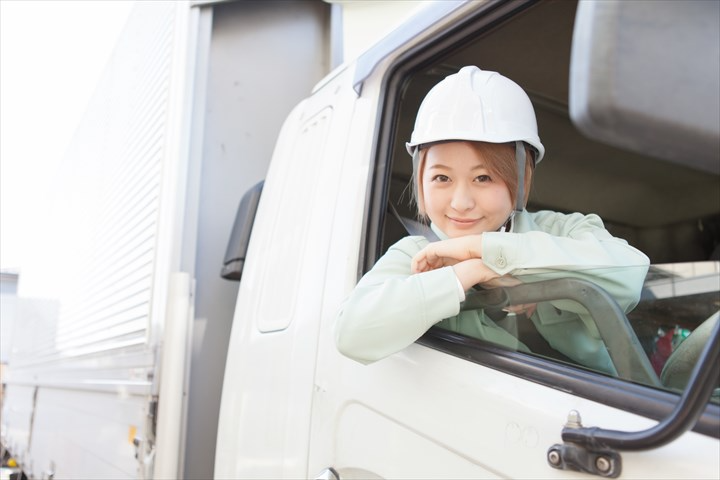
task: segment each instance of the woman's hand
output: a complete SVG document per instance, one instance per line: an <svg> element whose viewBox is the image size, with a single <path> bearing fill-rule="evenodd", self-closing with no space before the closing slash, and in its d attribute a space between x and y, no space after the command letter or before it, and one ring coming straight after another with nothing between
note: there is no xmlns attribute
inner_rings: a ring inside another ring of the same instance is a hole
<svg viewBox="0 0 720 480"><path fill-rule="evenodd" d="M524 283L509 275L505 275L501 276L483 264L482 259L470 259L458 263L453 266L455 272L465 291L469 290L473 286L479 284L485 288L511 287ZM518 304L509 306L502 310L519 315L523 314L530 318L535 311L537 306L536 304Z"/></svg>
<svg viewBox="0 0 720 480"><path fill-rule="evenodd" d="M483 283L483 287L489 288L510 287L522 284L522 282L516 278L509 275L502 275ZM503 309L508 313L513 313L518 315L525 314L529 319L535 311L538 304L523 304L511 305Z"/></svg>
<svg viewBox="0 0 720 480"><path fill-rule="evenodd" d="M448 266L452 266L469 259L480 259L482 256L482 234L471 235L430 243L413 258L411 267L413 273L417 273L424 272Z"/></svg>

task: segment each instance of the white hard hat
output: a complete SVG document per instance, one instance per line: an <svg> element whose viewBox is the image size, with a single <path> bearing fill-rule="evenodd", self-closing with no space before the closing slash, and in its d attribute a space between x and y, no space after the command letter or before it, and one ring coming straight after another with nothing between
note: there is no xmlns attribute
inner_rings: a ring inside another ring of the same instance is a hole
<svg viewBox="0 0 720 480"><path fill-rule="evenodd" d="M541 161L545 150L538 136L536 119L532 103L523 89L513 81L496 72L484 71L475 66L465 66L458 73L450 75L433 87L425 97L419 109L410 141L406 145L408 151L412 156L418 146L435 142L453 140L481 141L492 143L508 143L522 141L536 149L535 164Z"/></svg>

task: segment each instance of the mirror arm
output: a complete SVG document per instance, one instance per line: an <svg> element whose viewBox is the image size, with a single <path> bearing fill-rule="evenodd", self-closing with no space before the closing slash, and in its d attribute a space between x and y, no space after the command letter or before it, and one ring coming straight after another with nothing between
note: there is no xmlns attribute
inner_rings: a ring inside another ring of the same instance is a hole
<svg viewBox="0 0 720 480"><path fill-rule="evenodd" d="M714 326L714 330L697 363L682 396L672 412L666 419L649 429L637 432L626 432L604 429L595 427L589 428L583 427L579 428L565 427L562 431L562 437L563 441L587 446L594 449L603 448L615 448L619 450L642 450L660 447L672 441L694 426L704 411L705 407L715 388L720 374L720 322Z"/></svg>
<svg viewBox="0 0 720 480"><path fill-rule="evenodd" d="M567 423L561 433L564 443L551 446L547 453L547 461L553 468L575 470L612 478L618 477L622 469L622 459L618 451L622 450L629 451L645 450L659 447L671 442L694 426L702 414L720 375L720 322L714 326L714 330L694 369L689 382L678 403L668 417L653 427L640 432L625 432L594 427L588 428L581 425L578 411L570 412Z"/></svg>

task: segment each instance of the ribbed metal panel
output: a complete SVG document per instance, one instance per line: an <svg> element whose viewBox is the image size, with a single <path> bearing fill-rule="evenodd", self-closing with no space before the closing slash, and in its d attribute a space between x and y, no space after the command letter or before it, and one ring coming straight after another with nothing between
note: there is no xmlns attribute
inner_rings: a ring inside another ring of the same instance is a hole
<svg viewBox="0 0 720 480"><path fill-rule="evenodd" d="M156 261L163 166L165 158L174 33L175 2L149 2L135 10L69 150L59 175L54 210L62 213L61 245L70 245L82 250L67 254L70 259L47 260L46 269L66 269L51 275L64 281L58 289L62 294L52 306L35 314L35 338L17 339L13 354L13 379L19 381L32 379L40 383L90 388L136 383L146 389L154 360L153 346L148 343ZM29 303L19 314L30 322L33 306Z"/></svg>

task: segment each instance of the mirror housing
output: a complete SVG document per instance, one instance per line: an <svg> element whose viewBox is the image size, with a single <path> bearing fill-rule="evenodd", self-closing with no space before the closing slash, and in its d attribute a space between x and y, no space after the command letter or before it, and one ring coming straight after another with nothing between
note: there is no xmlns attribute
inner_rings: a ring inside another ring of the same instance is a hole
<svg viewBox="0 0 720 480"><path fill-rule="evenodd" d="M229 242L227 248L221 273L222 278L239 281L241 278L250 238L264 183L264 181L260 181L246 192L243 196L237 211L235 220Z"/></svg>
<svg viewBox="0 0 720 480"><path fill-rule="evenodd" d="M569 106L571 119L581 132L591 138L611 145L720 175L720 26L720 2L697 0L670 2L663 0L634 1L580 1L576 16L571 57Z"/></svg>

